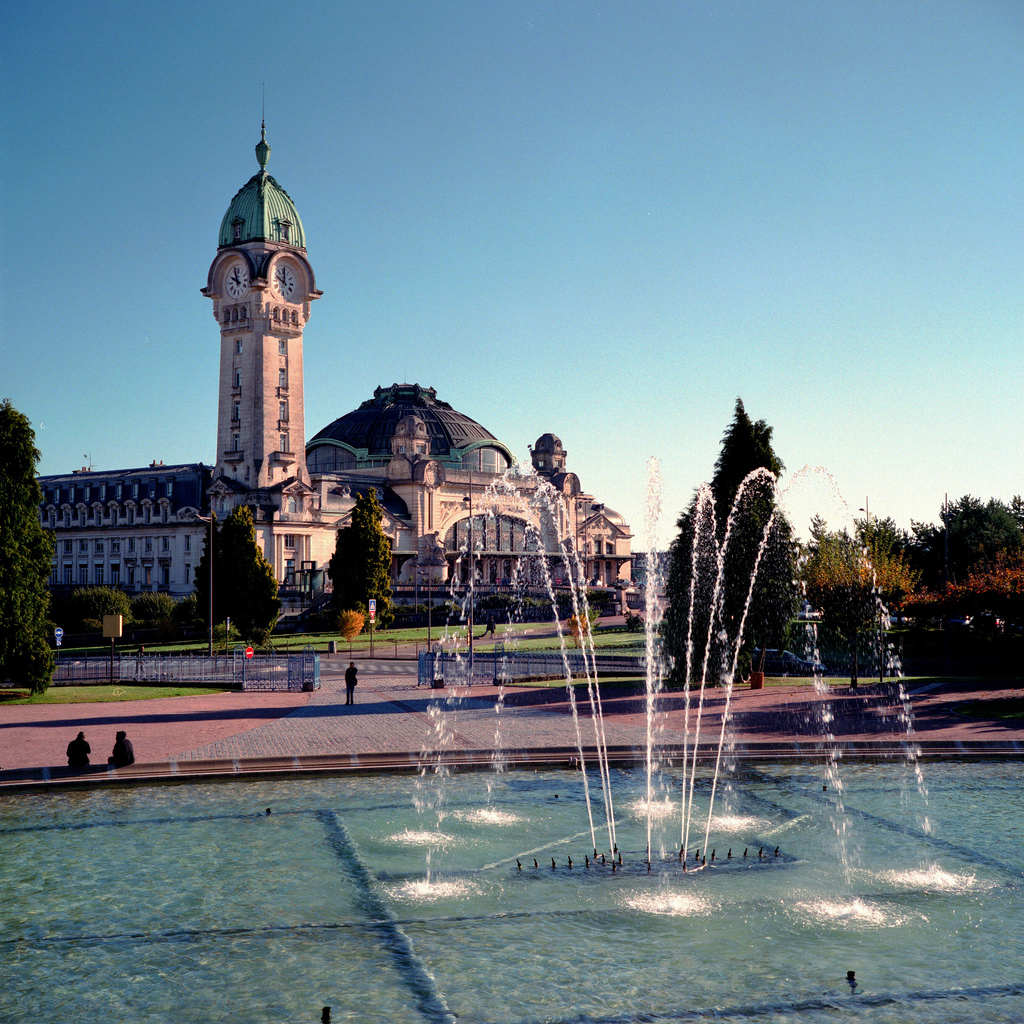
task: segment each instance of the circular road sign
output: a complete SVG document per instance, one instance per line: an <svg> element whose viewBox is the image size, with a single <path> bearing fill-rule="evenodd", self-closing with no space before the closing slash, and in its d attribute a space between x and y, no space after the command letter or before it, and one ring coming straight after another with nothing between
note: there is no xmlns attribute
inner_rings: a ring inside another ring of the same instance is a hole
<svg viewBox="0 0 1024 1024"><path fill-rule="evenodd" d="M246 648L245 653L246 658L252 658L254 654L254 649L250 646Z"/></svg>

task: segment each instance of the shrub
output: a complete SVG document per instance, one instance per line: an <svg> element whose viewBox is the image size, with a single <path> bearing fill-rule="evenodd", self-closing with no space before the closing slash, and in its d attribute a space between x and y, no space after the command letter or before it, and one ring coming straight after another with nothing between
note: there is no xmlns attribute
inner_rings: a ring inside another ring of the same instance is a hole
<svg viewBox="0 0 1024 1024"><path fill-rule="evenodd" d="M625 617L625 629L629 632L644 632L644 620L641 615L632 613L627 613Z"/></svg>
<svg viewBox="0 0 1024 1024"><path fill-rule="evenodd" d="M75 623L81 628L98 631L102 629L102 619L104 615L117 614L122 615L125 626L133 620L132 607L128 596L122 591L107 587L89 587L75 590L68 604L68 609Z"/></svg>
<svg viewBox="0 0 1024 1024"><path fill-rule="evenodd" d="M365 614L361 611L353 609L345 609L337 614L337 626L340 634L351 644L352 640L363 630L366 619Z"/></svg>
<svg viewBox="0 0 1024 1024"><path fill-rule="evenodd" d="M154 592L148 592L140 595L131 601L131 612L132 620L136 622L157 624L162 621L171 619L175 608L175 601L169 594Z"/></svg>

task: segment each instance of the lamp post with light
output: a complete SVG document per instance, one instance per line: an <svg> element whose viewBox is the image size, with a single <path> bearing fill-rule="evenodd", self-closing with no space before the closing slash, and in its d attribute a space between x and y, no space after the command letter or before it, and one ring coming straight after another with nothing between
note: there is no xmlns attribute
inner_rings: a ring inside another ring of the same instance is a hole
<svg viewBox="0 0 1024 1024"><path fill-rule="evenodd" d="M470 682L472 684L474 668L474 614L475 592L474 551L473 518L473 488L472 471L469 469L469 494L463 498L463 503L468 503L469 519L468 545L469 549L469 595L468 626L468 643Z"/></svg>
<svg viewBox="0 0 1024 1024"><path fill-rule="evenodd" d="M209 602L208 609L209 639L208 655L212 658L213 654L213 574L214 548L214 525L215 517L212 512L208 518L196 513L195 518L200 521L209 524L209 540L207 549L209 578L208 594Z"/></svg>

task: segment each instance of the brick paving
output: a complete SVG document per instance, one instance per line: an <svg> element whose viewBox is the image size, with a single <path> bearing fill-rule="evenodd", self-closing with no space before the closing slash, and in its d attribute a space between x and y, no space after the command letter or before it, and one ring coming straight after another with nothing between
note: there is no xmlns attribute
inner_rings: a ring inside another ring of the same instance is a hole
<svg viewBox="0 0 1024 1024"><path fill-rule="evenodd" d="M349 758L352 762L404 755L410 762L439 751L453 753L499 749L511 755L554 750L571 753L577 744L572 712L564 687L497 689L488 684L438 690L417 687L414 662L361 660L355 706L345 707L343 674L347 657L323 659L320 690L313 693L228 693L153 700L91 704L0 706L0 789L67 780L96 781L111 778L104 766L117 729L125 729L134 743L138 764L114 776L149 778L186 773L339 767L330 759ZM843 686L818 695L808 684L771 685L759 691L737 686L732 699L729 737L739 756L813 756L821 752L823 702L831 716L832 744L855 756L887 756L910 742L921 746L924 755L993 754L1012 757L1024 756L1024 720L965 717L956 711L967 702L1019 698L1021 689L1000 682L963 680L912 694L902 703L893 686L863 685L856 693ZM640 752L646 747L647 707L642 697L608 687L603 697L603 722L609 749ZM662 695L656 722L660 742L670 746L692 741L696 723L694 708L687 712L682 693ZM65 747L81 728L92 745L94 766L85 778L66 769ZM702 744L717 744L724 707L724 690L709 689L700 734ZM578 693L580 729L585 747L594 745L594 728L585 692ZM913 733L907 733L907 708L912 708Z"/></svg>

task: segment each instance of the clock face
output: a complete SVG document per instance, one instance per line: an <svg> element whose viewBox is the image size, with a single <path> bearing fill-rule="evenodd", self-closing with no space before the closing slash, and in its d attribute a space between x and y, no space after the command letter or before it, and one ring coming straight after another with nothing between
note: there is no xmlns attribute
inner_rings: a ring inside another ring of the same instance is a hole
<svg viewBox="0 0 1024 1024"><path fill-rule="evenodd" d="M226 283L226 290L230 297L235 298L240 298L248 291L249 283L248 271L244 264L239 263L232 266L228 272Z"/></svg>
<svg viewBox="0 0 1024 1024"><path fill-rule="evenodd" d="M274 281L276 289L281 296L285 298L292 298L296 291L296 279L291 269L286 265L281 264L276 267L274 274Z"/></svg>

